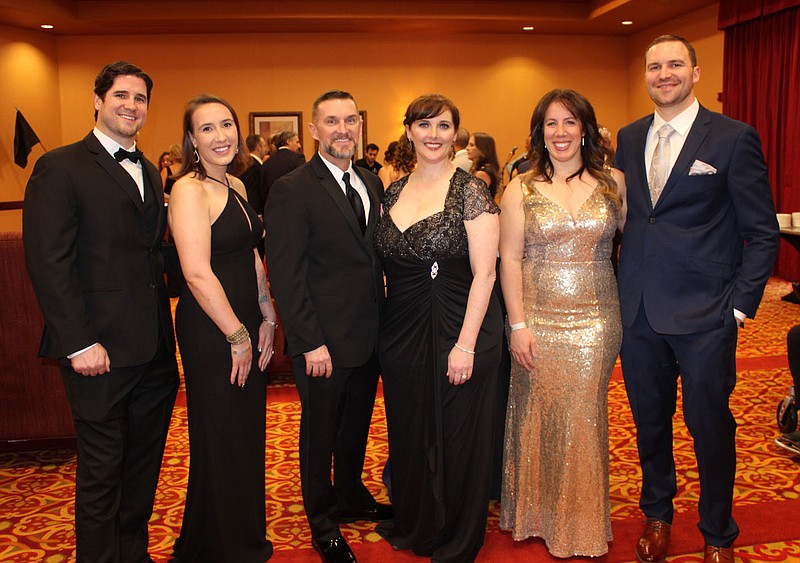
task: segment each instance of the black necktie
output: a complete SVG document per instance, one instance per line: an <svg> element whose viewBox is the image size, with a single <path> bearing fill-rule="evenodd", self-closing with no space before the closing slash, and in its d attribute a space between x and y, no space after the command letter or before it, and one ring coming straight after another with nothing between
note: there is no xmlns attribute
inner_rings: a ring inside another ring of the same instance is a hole
<svg viewBox="0 0 800 563"><path fill-rule="evenodd" d="M365 212L362 200L360 196L350 183L350 175L346 172L343 176L343 180L345 187L347 198L352 208L357 220L362 233L363 235L366 229Z"/></svg>
<svg viewBox="0 0 800 563"><path fill-rule="evenodd" d="M137 163L143 157L143 153L137 149L129 152L122 148L120 148L114 155L115 159L119 162L121 162L126 159L130 159L133 163Z"/></svg>

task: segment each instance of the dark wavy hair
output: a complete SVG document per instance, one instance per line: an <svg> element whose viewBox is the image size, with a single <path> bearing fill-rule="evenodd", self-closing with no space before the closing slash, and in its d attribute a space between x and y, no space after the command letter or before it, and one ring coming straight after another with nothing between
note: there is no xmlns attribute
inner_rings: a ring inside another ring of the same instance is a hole
<svg viewBox="0 0 800 563"><path fill-rule="evenodd" d="M236 112L226 100L211 94L199 94L189 101L184 112L183 121L183 132L182 149L184 156L182 166L176 177L181 177L193 172L201 181L207 177L207 173L202 164L195 156L195 148L190 138L193 128L193 117L195 113L201 106L213 103L217 103L226 107L230 112L237 130L237 151L227 168L227 172L236 176L248 168L250 164L249 154L242 136L242 132Z"/></svg>
<svg viewBox="0 0 800 563"><path fill-rule="evenodd" d="M134 76L141 79L145 82L147 99L147 106L149 106L153 84L151 77L140 68L134 64L124 61L118 61L107 65L98 73L95 79L94 93L102 100L105 100L105 96L112 86L115 80L119 76ZM96 109L94 115L95 122L97 120L98 112Z"/></svg>
<svg viewBox="0 0 800 563"><path fill-rule="evenodd" d="M594 110L588 99L574 90L554 89L544 95L534 109L531 120L531 169L523 175L523 186L528 190L527 181L541 179L548 183L552 181L554 169L544 142L544 121L546 112L552 103L560 103L580 122L583 134L583 139L580 151L582 163L579 169L569 176L567 180L578 177L585 171L597 180L603 194L614 202L619 205L621 201L617 193L617 185L610 172L604 165L608 157L608 150L603 143L600 135Z"/></svg>
<svg viewBox="0 0 800 563"><path fill-rule="evenodd" d="M500 166L496 151L496 144L494 138L489 134L482 132L475 132L470 136L474 139L474 143L479 152L479 158L474 161L470 173L474 174L478 171L482 169L490 176L491 180L489 187L491 193L494 197L500 181Z"/></svg>
<svg viewBox="0 0 800 563"><path fill-rule="evenodd" d="M423 119L427 119L439 116L446 110L451 111L454 129L458 130L460 123L460 117L459 110L449 98L439 94L427 94L418 97L409 105L405 113L403 124L410 127L412 123Z"/></svg>
<svg viewBox="0 0 800 563"><path fill-rule="evenodd" d="M404 175L409 174L413 171L416 165L416 153L411 142L405 133L398 138L397 146L393 154L391 164L395 169Z"/></svg>

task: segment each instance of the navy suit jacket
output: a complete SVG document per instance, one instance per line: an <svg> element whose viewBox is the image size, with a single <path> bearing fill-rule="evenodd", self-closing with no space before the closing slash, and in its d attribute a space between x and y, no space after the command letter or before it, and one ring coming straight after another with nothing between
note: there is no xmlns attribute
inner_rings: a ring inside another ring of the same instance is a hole
<svg viewBox="0 0 800 563"><path fill-rule="evenodd" d="M38 159L26 189L23 211L23 237L28 270L46 323L39 353L44 357L61 358L98 342L106 348L113 368L129 367L150 362L157 352L160 324L168 346L174 351L174 336L169 302L164 281L164 264L161 249L166 226L166 214L160 177L152 163L142 158L143 170L152 189L146 192L147 206L142 201L137 185L128 173L106 150L91 131L82 141L52 150ZM154 224L147 220L148 209L155 218Z"/></svg>
<svg viewBox="0 0 800 563"><path fill-rule="evenodd" d="M283 324L290 354L295 356L326 344L335 368L357 367L367 363L376 349L379 308L384 298L384 288L381 265L373 250L372 237L379 217L381 180L370 172L354 166L354 171L366 186L371 202L366 232L362 234L354 213L342 189L317 153L309 162L278 179L272 187L265 206L266 256L271 286Z"/></svg>
<svg viewBox="0 0 800 563"><path fill-rule="evenodd" d="M651 206L644 157L646 137L653 118L651 114L623 128L618 135L616 166L625 173L628 211L621 248L618 279L622 321L626 327L633 324L642 303L652 329L664 334L688 334L718 328L738 309L749 317L754 317L777 253L779 232L765 163L758 134L751 126L701 107L655 208ZM716 173L708 175L690 175L690 169L697 160L716 168Z"/></svg>

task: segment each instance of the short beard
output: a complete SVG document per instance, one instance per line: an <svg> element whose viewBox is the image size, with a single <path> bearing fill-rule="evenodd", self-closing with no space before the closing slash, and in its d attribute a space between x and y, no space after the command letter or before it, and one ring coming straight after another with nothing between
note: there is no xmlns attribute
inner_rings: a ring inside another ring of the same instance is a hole
<svg viewBox="0 0 800 563"><path fill-rule="evenodd" d="M336 159L344 160L352 158L356 151L356 146L354 145L352 150L344 151L339 151L334 148L334 143L332 142L328 144L321 147L323 151L331 156Z"/></svg>

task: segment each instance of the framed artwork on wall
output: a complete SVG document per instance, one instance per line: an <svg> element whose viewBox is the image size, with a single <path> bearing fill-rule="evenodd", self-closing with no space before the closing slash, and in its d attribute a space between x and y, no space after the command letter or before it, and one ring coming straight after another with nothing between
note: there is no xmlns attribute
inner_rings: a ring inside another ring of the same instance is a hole
<svg viewBox="0 0 800 563"><path fill-rule="evenodd" d="M267 140L274 135L287 130L292 130L297 133L301 144L303 143L303 131L302 112L295 112L288 111L284 112L252 112L249 114L250 130L250 134L259 134Z"/></svg>

